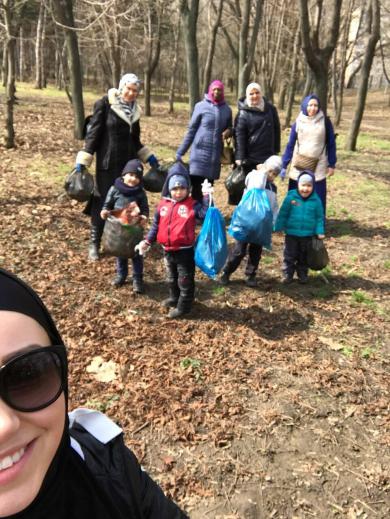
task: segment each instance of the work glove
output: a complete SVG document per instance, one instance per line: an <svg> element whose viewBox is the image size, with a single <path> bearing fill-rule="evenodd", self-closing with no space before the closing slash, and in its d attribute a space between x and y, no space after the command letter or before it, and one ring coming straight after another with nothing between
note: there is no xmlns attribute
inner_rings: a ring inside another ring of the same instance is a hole
<svg viewBox="0 0 390 519"><path fill-rule="evenodd" d="M159 167L159 163L155 155L151 154L147 160L147 161L151 167L155 166L157 168Z"/></svg>
<svg viewBox="0 0 390 519"><path fill-rule="evenodd" d="M85 168L85 166L83 164L77 163L75 167L76 171L79 173L83 172Z"/></svg>
<svg viewBox="0 0 390 519"><path fill-rule="evenodd" d="M238 166L241 166L243 161L241 160L235 160L235 164Z"/></svg>
<svg viewBox="0 0 390 519"><path fill-rule="evenodd" d="M286 168L282 168L280 172L280 176L279 174L281 180L283 181L285 179L287 171L286 172Z"/></svg>
<svg viewBox="0 0 390 519"><path fill-rule="evenodd" d="M201 186L203 195L211 195L214 191L214 189L212 185L209 181L208 179L205 179L202 184Z"/></svg>
<svg viewBox="0 0 390 519"><path fill-rule="evenodd" d="M142 240L142 241L138 243L135 247L135 251L139 253L140 256L144 256L149 250L151 246L146 240Z"/></svg>

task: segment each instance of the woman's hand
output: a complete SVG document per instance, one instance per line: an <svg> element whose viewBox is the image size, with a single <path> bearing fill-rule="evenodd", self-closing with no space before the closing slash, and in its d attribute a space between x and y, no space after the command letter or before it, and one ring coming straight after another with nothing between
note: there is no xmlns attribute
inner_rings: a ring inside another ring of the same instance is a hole
<svg viewBox="0 0 390 519"><path fill-rule="evenodd" d="M242 160L235 160L235 164L238 166L241 166L242 164Z"/></svg>
<svg viewBox="0 0 390 519"><path fill-rule="evenodd" d="M329 167L328 166L327 175L329 177L333 176L335 172L335 168Z"/></svg>
<svg viewBox="0 0 390 519"><path fill-rule="evenodd" d="M321 240L325 238L325 235L323 234L319 234L318 233L317 238Z"/></svg>
<svg viewBox="0 0 390 519"><path fill-rule="evenodd" d="M103 209L100 213L101 218L104 220L106 220L108 217L110 213L110 211L105 209Z"/></svg>

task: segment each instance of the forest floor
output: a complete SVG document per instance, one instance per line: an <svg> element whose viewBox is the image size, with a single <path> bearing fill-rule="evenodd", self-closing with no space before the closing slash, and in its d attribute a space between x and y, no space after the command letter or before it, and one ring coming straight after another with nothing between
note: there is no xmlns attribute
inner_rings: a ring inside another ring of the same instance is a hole
<svg viewBox="0 0 390 519"><path fill-rule="evenodd" d="M119 422L126 432L126 440L145 467L194 519L335 518L390 518L389 307L390 271L390 155L388 99L381 93L370 94L356 154L342 151L345 133L352 116L354 97L350 93L346 99L344 121L338 133L339 160L336 175L329 181L327 246L331 260L323 275L311 273L309 285L281 285L282 235L274 235L273 251L263 254L257 288L246 288L242 268L234 274L227 288L197 272L196 304L189 319L171 322L160 302L167 296L161 252L156 246L146 258L146 294L134 297L130 283L118 290L109 286L114 274L114 259L107 257L96 263L87 262L89 220L82 214L82 206L64 197L63 181L81 144L72 137L72 114L66 97L52 89L41 93L20 85L15 116L16 150L0 149L0 265L16 273L32 284L52 311L69 349L71 405L99 408ZM169 116L165 102L155 103L153 118L142 118L142 141L155 149L157 156L169 162L184 134L188 118L185 108ZM216 184L216 202L228 221L232 213L222 180ZM287 186L278 180L280 202ZM156 194L149 196L152 208L159 198ZM86 97L89 108L96 95ZM4 93L0 90L3 113Z"/></svg>

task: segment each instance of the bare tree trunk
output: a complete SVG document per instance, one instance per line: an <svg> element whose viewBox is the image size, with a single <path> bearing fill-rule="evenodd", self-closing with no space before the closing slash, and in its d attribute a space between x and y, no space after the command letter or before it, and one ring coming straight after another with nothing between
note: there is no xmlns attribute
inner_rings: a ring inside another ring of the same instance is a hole
<svg viewBox="0 0 390 519"><path fill-rule="evenodd" d="M364 111L372 63L375 55L375 49L380 37L380 7L379 0L370 0L367 10L368 28L369 38L365 50L359 82L357 94L357 100L355 112L351 127L346 142L346 150L351 151L356 151L356 144Z"/></svg>
<svg viewBox="0 0 390 519"><path fill-rule="evenodd" d="M159 60L161 47L161 19L162 13L158 11L158 6L155 6L152 1L147 8L147 21L144 27L145 33L145 38L147 41L147 58L145 62L144 73L145 105L145 116L151 116L151 79Z"/></svg>
<svg viewBox="0 0 390 519"><path fill-rule="evenodd" d="M176 77L178 61L179 47L180 32L181 28L180 19L179 17L174 33L174 53L172 65L170 82L169 97L169 113L174 113L174 103L175 91Z"/></svg>
<svg viewBox="0 0 390 519"><path fill-rule="evenodd" d="M218 5L215 19L213 24L209 23L210 37L208 46L208 50L204 72L203 79L203 92L206 92L211 80L212 67L215 50L216 42L216 38L222 15L223 0L218 0ZM214 7L214 2L211 0L209 7L209 20L210 18L210 11L211 7Z"/></svg>
<svg viewBox="0 0 390 519"><path fill-rule="evenodd" d="M121 75L121 31L120 27L117 22L115 17L112 22L113 27L109 37L110 43L109 52L110 50L110 56L112 77L112 81L114 86L118 86L120 81ZM115 3L111 13L115 16L116 14L115 7Z"/></svg>
<svg viewBox="0 0 390 519"><path fill-rule="evenodd" d="M191 113L195 105L200 100L199 83L199 64L198 57L197 34L197 23L199 11L199 0L180 0L180 11L182 19L186 51L187 75L189 94L189 100Z"/></svg>
<svg viewBox="0 0 390 519"><path fill-rule="evenodd" d="M302 47L308 64L313 74L316 85L316 92L320 100L323 109L325 113L327 108L328 88L328 75L330 59L337 43L340 23L340 13L342 0L327 0L326 5L328 17L332 22L326 33L320 35L320 29L322 25L320 22L326 13L323 12L323 0L317 0L317 14L315 23L311 23L309 19L308 0L299 0L299 5L301 24ZM320 46L321 41L322 47Z"/></svg>
<svg viewBox="0 0 390 519"><path fill-rule="evenodd" d="M56 18L56 22L58 22L64 27L70 76L71 95L74 117L74 134L76 138L81 139L83 132L85 115L84 112L81 67L77 36L74 30L74 22L72 0L52 0L53 5Z"/></svg>
<svg viewBox="0 0 390 519"><path fill-rule="evenodd" d="M15 92L15 84L16 40L16 36L14 33L13 18L14 0L3 0L5 28L6 29L7 57L6 103L5 126L6 131L5 142L6 148L15 148L14 116Z"/></svg>
<svg viewBox="0 0 390 519"><path fill-rule="evenodd" d="M300 26L298 22L298 26L295 34L293 50L293 59L290 78L290 89L287 104L286 114L284 127L286 128L290 126L293 106L295 95L298 76L298 63L300 40Z"/></svg>
<svg viewBox="0 0 390 519"><path fill-rule="evenodd" d="M42 37L43 33L44 19L45 5L44 0L41 0L38 19L37 26L36 34L35 51L35 64L36 68L35 73L35 88L39 89L43 89L42 68L42 62L43 54L42 50L43 44Z"/></svg>
<svg viewBox="0 0 390 519"><path fill-rule="evenodd" d="M251 0L244 0L244 5L241 20L239 43L239 55L238 92L240 96L244 95L246 86L248 84L253 64L262 11L263 0L255 0L255 16L253 24L252 33L248 43L250 23L251 5Z"/></svg>
<svg viewBox="0 0 390 519"><path fill-rule="evenodd" d="M2 86L5 87L7 82L7 67L8 59L7 55L8 49L7 41L5 40L4 39L3 47L2 66Z"/></svg>
<svg viewBox="0 0 390 519"><path fill-rule="evenodd" d="M338 110L337 86L338 80L337 74L338 70L337 63L337 48L336 48L333 55L332 64L332 92L333 108L334 114L337 114Z"/></svg>
<svg viewBox="0 0 390 519"><path fill-rule="evenodd" d="M25 78L24 79L25 61L25 51L24 38L24 34L23 27L20 27L19 34L19 81L23 82Z"/></svg>

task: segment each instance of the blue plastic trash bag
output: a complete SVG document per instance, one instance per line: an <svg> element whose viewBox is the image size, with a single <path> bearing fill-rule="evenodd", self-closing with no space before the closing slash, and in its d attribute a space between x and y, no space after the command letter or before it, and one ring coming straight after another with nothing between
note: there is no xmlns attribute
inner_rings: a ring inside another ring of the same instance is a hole
<svg viewBox="0 0 390 519"><path fill-rule="evenodd" d="M273 223L273 216L268 197L264 189L253 188L246 193L235 210L232 217L228 232L232 237L239 241L257 244L265 247L271 250L271 243Z"/></svg>
<svg viewBox="0 0 390 519"><path fill-rule="evenodd" d="M206 275L212 278L216 277L223 267L227 259L228 249L224 219L221 213L216 207L210 206L207 211L202 228L197 240L195 251L195 260L196 266L202 270Z"/></svg>

